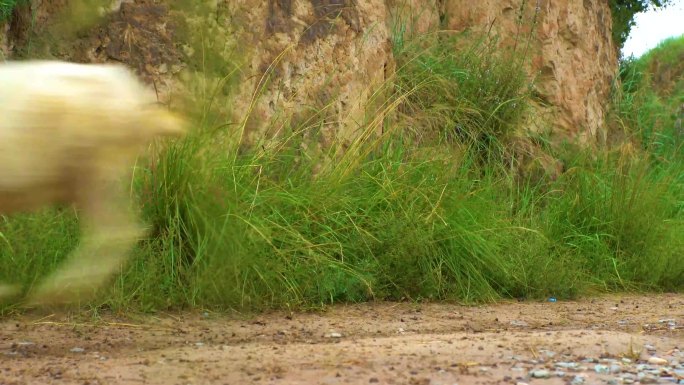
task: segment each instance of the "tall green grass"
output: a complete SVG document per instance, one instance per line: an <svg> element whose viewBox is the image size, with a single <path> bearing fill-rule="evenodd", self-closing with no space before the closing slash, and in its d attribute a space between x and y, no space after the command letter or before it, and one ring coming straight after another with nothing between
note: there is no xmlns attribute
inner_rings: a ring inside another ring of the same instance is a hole
<svg viewBox="0 0 684 385"><path fill-rule="evenodd" d="M528 88L529 80L522 68L524 56L512 49L501 49L497 38L487 35L470 37L470 42L460 35L444 32L415 37L409 42L395 46L398 70L396 82L399 91L407 95L407 99L398 110L403 114L404 122L419 138L435 139L463 143L478 149L483 155L490 155L500 149L518 130L526 117L529 92Z"/></svg>
<svg viewBox="0 0 684 385"><path fill-rule="evenodd" d="M620 85L616 87L613 103L617 120L625 131L642 143L643 147L652 147L649 151L665 156L672 155L681 155L684 131L677 128L677 120L682 118L681 107L684 103L684 36L666 39L655 48L638 58L628 58L621 61L620 68Z"/></svg>
<svg viewBox="0 0 684 385"><path fill-rule="evenodd" d="M0 22L4 21L10 18L15 7L23 2L25 0L0 0Z"/></svg>
<svg viewBox="0 0 684 385"><path fill-rule="evenodd" d="M331 151L334 161L321 163L320 156L302 150L302 134L316 123L313 117L264 147L245 149L240 145L241 125L218 128L207 117L215 97L203 99L197 128L187 139L167 144L139 166L130 185L142 208L142 215L154 228L153 234L136 248L132 260L95 305L147 311L201 307L246 310L315 308L333 303L375 300L448 300L468 303L494 301L503 298L568 298L596 292L638 290L681 290L684 284L684 185L682 158L657 156L626 146L619 152L556 151L566 161L566 172L554 181L519 183L502 158L511 135L525 123L526 78L521 66L511 67L510 57L479 42L463 54L451 50L452 39L433 36L397 51L398 72L386 85L388 98L365 125L365 133L341 155ZM0 223L0 282L16 282L27 288L52 269L77 241L76 218L71 210L52 211L3 219Z"/></svg>

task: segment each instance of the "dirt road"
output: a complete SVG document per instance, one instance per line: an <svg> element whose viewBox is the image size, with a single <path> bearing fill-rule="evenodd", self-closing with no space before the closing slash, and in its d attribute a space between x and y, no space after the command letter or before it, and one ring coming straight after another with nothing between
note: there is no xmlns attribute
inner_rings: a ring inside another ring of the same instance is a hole
<svg viewBox="0 0 684 385"><path fill-rule="evenodd" d="M162 314L155 316L104 316L98 321L79 322L63 315L6 317L0 321L0 384L400 384L574 384L684 383L684 295L669 294L654 296L616 296L570 302L512 303L476 307L436 304L385 303L335 307L324 313L312 314L275 313L249 318L210 314Z"/></svg>

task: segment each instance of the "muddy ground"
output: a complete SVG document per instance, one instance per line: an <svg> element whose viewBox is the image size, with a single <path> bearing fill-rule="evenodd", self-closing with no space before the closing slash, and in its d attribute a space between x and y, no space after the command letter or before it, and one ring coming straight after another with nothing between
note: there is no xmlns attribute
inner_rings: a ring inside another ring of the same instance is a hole
<svg viewBox="0 0 684 385"><path fill-rule="evenodd" d="M614 296L568 302L504 303L491 306L467 307L443 304L377 303L334 307L322 313L274 313L252 317L219 315L210 313L105 316L98 319L52 314L32 314L0 318L0 384L382 384L565 384L678 383L684 372L684 326L684 295L667 294L648 296Z"/></svg>

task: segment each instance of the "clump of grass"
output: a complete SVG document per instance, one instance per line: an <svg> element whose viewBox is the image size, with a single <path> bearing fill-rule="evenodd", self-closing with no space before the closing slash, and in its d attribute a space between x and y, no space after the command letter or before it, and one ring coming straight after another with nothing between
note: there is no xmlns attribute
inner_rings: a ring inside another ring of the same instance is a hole
<svg viewBox="0 0 684 385"><path fill-rule="evenodd" d="M73 210L66 208L46 209L39 212L18 214L0 217L0 280L4 284L22 284L27 289L36 284L59 264L77 244L79 231L77 218Z"/></svg>
<svg viewBox="0 0 684 385"><path fill-rule="evenodd" d="M551 207L548 230L549 236L555 239L582 264L588 277L603 289L616 290L646 290L661 287L672 288L682 284L682 265L677 257L684 245L682 235L684 230L681 204L683 196L681 192L682 180L676 168L682 166L673 164L666 168L657 167L653 161L623 151L597 161L588 160L586 155L579 157L559 182L558 187L563 193L555 198Z"/></svg>
<svg viewBox="0 0 684 385"><path fill-rule="evenodd" d="M121 278L122 293L153 293L145 299L155 307L168 305L158 301L182 293L181 304L238 308L256 308L290 306L307 307L342 301L362 301L374 298L384 299L419 298L481 300L498 298L498 280L503 278L503 269L496 257L496 249L487 238L497 234L486 227L498 222L499 215L491 204L478 196L467 196L473 181L465 177L470 165L454 166L451 173L444 173L444 158L431 160L415 159L409 162L400 151L390 150L374 160L363 162L351 173L332 168L312 179L307 169L299 170L287 152L233 157L231 152L211 151L199 141L171 151L156 170L164 184L152 183L152 173L140 188L153 188L146 211L161 233L163 262L155 262L165 273L138 264L139 270ZM281 175L269 176L264 169L292 169L287 179ZM173 293L159 295L159 287L168 287ZM127 286L132 282L145 289Z"/></svg>
<svg viewBox="0 0 684 385"><path fill-rule="evenodd" d="M463 142L479 148L483 154L491 153L499 145L507 142L520 126L527 113L528 89L529 80L523 68L524 58L513 49L502 49L494 37L487 35L468 38L476 41L466 44L463 36L444 32L417 37L408 43L399 45L395 53L398 69L396 84L401 93L414 90L400 108L409 126L420 136Z"/></svg>
<svg viewBox="0 0 684 385"><path fill-rule="evenodd" d="M10 18L15 7L24 2L26 0L0 0L0 22L4 21Z"/></svg>
<svg viewBox="0 0 684 385"><path fill-rule="evenodd" d="M638 58L629 58L621 62L619 80L614 88L613 103L614 112L609 122L623 133L618 151L604 153L593 161L586 161L591 157L585 156L579 166L583 177L591 177L582 183L574 183L582 190L574 193L587 198L580 207L587 211L577 212L575 218L583 218L583 226L591 226L591 233L606 234L601 242L607 249L604 254L613 256L612 264L625 268L613 274L612 285L622 287L637 284L641 290L644 286L680 290L684 284L681 258L676 257L681 251L684 240L682 222L683 183L684 177L681 170L684 165L682 137L676 125L679 106L684 102L682 75L684 68L677 58L684 54L684 37L667 39L655 49Z"/></svg>

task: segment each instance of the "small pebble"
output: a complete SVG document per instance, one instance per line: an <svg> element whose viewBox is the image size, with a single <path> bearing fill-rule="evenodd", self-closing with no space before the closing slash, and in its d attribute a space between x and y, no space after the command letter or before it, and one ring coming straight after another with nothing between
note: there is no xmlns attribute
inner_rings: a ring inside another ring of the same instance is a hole
<svg viewBox="0 0 684 385"><path fill-rule="evenodd" d="M539 369L541 370L536 370L530 373L533 378L549 378L551 375L549 371L547 370Z"/></svg>
<svg viewBox="0 0 684 385"><path fill-rule="evenodd" d="M576 376L572 379L571 384L574 385L579 385L584 384L586 380L585 377L581 376Z"/></svg>
<svg viewBox="0 0 684 385"><path fill-rule="evenodd" d="M574 362L558 362L554 364L556 365L554 366L567 369L575 369L579 367L579 364Z"/></svg>
<svg viewBox="0 0 684 385"><path fill-rule="evenodd" d="M616 359L608 358L601 358L600 360L599 358L599 362L605 364L613 364L617 362L617 360Z"/></svg>
<svg viewBox="0 0 684 385"><path fill-rule="evenodd" d="M657 365L665 365L669 362L665 359L653 356L648 359L648 363L650 364Z"/></svg>
<svg viewBox="0 0 684 385"><path fill-rule="evenodd" d="M74 353L81 353L85 351L85 350L84 348L76 347L75 347L70 350L70 351Z"/></svg>
<svg viewBox="0 0 684 385"><path fill-rule="evenodd" d="M329 338L341 338L342 336L342 334L337 332L333 332L329 334Z"/></svg>
<svg viewBox="0 0 684 385"><path fill-rule="evenodd" d="M598 364L594 366L594 371L597 373L601 374L605 374L609 373L610 369L609 367L605 365Z"/></svg>

